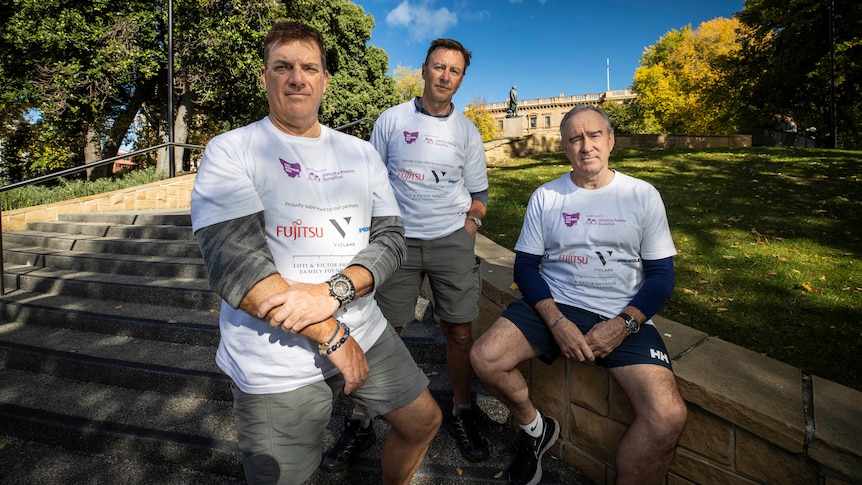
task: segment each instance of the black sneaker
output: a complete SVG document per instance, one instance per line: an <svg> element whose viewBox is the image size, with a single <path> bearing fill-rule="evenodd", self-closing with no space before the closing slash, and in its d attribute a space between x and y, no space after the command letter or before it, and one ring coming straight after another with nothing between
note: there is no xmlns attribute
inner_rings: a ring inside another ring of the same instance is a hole
<svg viewBox="0 0 862 485"><path fill-rule="evenodd" d="M353 420L345 416L345 425L343 433L339 439L324 455L320 465L321 470L332 472L338 472L347 469L355 460L362 451L367 449L374 445L376 437L372 424L366 429L360 428L360 420Z"/></svg>
<svg viewBox="0 0 862 485"><path fill-rule="evenodd" d="M559 433L559 424L553 417L543 416L544 428L542 436L534 438L522 431L517 443L517 447L508 472L508 478L510 483L518 485L535 485L539 483L542 477L541 459L544 454L557 440Z"/></svg>
<svg viewBox="0 0 862 485"><path fill-rule="evenodd" d="M462 456L469 462L473 463L486 460L488 457L488 450L486 445L476 426L475 417L471 410L462 410L460 415L452 417L449 427L450 434L455 438Z"/></svg>

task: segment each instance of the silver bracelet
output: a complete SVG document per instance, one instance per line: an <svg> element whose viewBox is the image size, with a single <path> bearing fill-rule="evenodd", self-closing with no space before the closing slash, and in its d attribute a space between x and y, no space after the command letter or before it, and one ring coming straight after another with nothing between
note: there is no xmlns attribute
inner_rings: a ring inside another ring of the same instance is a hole
<svg viewBox="0 0 862 485"><path fill-rule="evenodd" d="M561 316L554 320L552 324L549 326L549 330L553 330L553 329L561 320L565 318L565 315L561 315Z"/></svg>

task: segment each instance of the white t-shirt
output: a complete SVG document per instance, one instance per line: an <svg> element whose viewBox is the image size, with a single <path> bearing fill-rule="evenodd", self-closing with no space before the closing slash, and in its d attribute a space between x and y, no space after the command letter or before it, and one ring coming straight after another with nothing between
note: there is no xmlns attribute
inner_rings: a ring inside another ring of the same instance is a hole
<svg viewBox="0 0 862 485"><path fill-rule="evenodd" d="M609 185L596 189L581 189L573 183L568 173L539 187L531 196L520 236L514 249L542 257L541 275L548 284L553 298L556 302L584 309L608 317L616 316L631 300L644 282L643 261L662 259L676 254L662 200L657 190L647 182L616 172Z"/></svg>
<svg viewBox="0 0 862 485"><path fill-rule="evenodd" d="M403 215L406 237L428 240L447 236L464 226L465 216L472 203L470 194L488 189L484 146L475 125L456 109L448 117L435 117L417 112L413 99L386 110L376 121L370 140L387 166L389 178Z"/></svg>
<svg viewBox="0 0 862 485"><path fill-rule="evenodd" d="M193 230L264 211L267 241L280 274L286 278L307 283L320 283L346 267L356 253L368 245L371 217L398 216L400 212L386 177L386 170L374 148L365 141L324 127L318 138L290 136L277 129L268 118L214 137L206 147L196 179L192 197ZM221 339L216 357L219 367L227 373L243 392L255 394L286 392L324 379L338 372L327 358L319 355L316 343L302 336L271 329L267 323L222 302L220 319ZM351 334L365 351L372 346L387 324L371 293L338 310L335 316L351 329Z"/></svg>

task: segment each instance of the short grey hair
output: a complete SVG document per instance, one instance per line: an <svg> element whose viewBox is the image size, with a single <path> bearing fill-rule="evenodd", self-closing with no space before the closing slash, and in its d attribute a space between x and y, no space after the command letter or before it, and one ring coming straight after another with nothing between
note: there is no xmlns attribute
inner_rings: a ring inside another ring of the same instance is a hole
<svg viewBox="0 0 862 485"><path fill-rule="evenodd" d="M604 118L608 133L612 133L614 131L609 117L607 113L598 107L590 104L582 104L584 105L579 105L573 108L565 114L560 124L560 129L561 137L565 138L564 130L569 120L579 113L586 111L593 111L600 114Z"/></svg>

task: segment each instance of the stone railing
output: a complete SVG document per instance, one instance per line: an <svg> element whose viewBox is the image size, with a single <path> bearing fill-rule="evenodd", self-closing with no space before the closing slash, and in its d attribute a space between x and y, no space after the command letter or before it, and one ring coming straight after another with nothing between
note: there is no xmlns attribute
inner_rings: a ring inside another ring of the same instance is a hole
<svg viewBox="0 0 862 485"><path fill-rule="evenodd" d="M690 414L666 483L735 484L774 483L837 484L862 482L862 393L815 376L805 376L800 370L673 321L657 316L653 319L667 346L681 393L688 406ZM619 441L634 417L627 396L606 370L594 365L559 359L550 367L534 359L520 366L529 383L533 402L544 412L557 418L561 424L560 439L551 452L598 484L613 483L615 478L614 456ZM482 284L481 314L474 324L475 337L482 333L520 293L513 287L512 268L514 253L479 235L476 254L481 258Z"/></svg>

